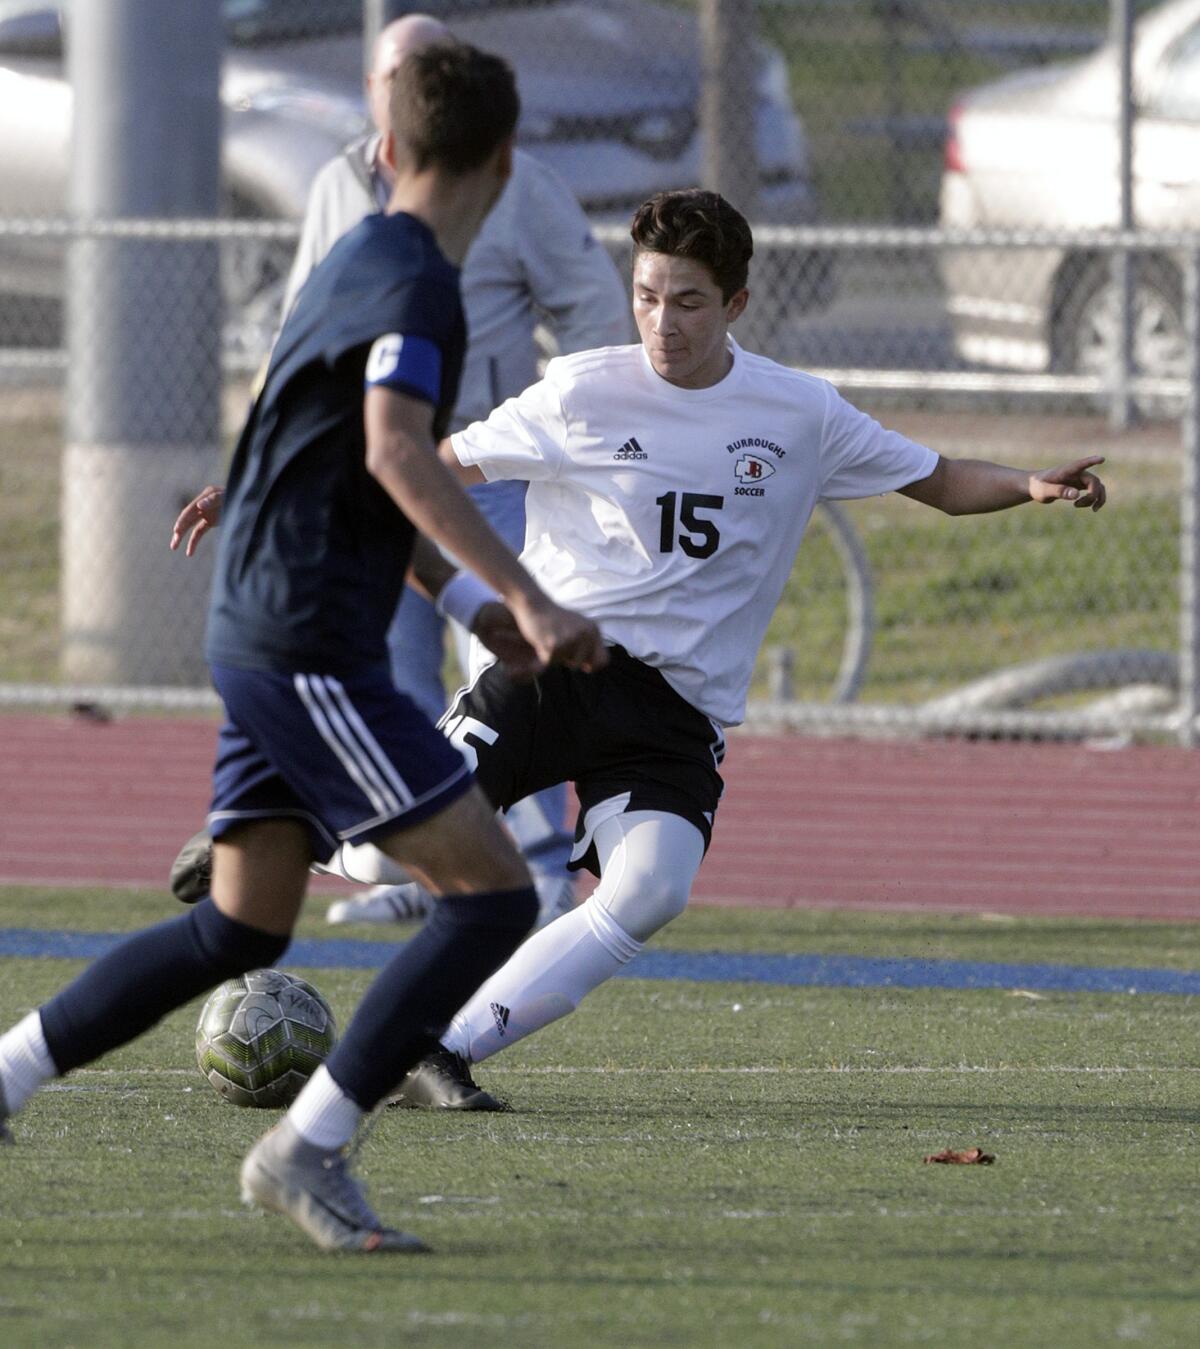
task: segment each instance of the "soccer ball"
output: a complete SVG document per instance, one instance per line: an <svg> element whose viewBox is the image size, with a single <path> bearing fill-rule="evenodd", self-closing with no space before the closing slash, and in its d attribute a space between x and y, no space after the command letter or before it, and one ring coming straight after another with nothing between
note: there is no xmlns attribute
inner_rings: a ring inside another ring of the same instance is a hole
<svg viewBox="0 0 1200 1349"><path fill-rule="evenodd" d="M337 1036L334 1014L320 993L303 979L272 969L263 969L224 982L211 993L201 1013L196 1032L196 1057L201 1072L224 1099L238 1105L257 1107L285 1107L293 1101L304 1084L331 1052Z"/></svg>

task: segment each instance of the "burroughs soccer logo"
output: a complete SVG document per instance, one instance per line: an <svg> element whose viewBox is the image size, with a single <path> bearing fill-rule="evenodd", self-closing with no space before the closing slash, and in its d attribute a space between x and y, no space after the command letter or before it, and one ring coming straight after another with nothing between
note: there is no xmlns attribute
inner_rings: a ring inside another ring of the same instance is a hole
<svg viewBox="0 0 1200 1349"><path fill-rule="evenodd" d="M735 462L735 475L739 481L745 484L758 484L776 472L775 466L756 455L746 454Z"/></svg>

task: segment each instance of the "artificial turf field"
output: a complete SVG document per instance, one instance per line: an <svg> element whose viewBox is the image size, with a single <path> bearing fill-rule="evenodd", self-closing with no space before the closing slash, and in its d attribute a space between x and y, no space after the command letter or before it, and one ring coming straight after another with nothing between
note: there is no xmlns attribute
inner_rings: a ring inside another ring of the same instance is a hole
<svg viewBox="0 0 1200 1349"><path fill-rule="evenodd" d="M139 1041L40 1095L14 1124L19 1146L0 1154L0 1345L509 1344L524 1346L898 1344L1093 1346L1107 1343L1194 1346L1200 1339L1200 1003L1196 996L989 989L850 988L625 978L600 988L578 1013L481 1067L476 1076L515 1107L507 1115L461 1116L385 1111L364 1145L357 1165L380 1212L433 1245L432 1256L363 1258L322 1256L285 1220L253 1214L239 1205L235 1176L243 1150L276 1116L224 1105L193 1067L194 1003ZM1200 970L1200 926L922 915L695 909L670 927L658 949L828 954ZM116 931L168 913L159 894L0 889L0 927ZM37 1004L81 966L75 961L7 956L0 965L0 1026ZM343 1023L372 974L368 969L296 968L323 990ZM924 1154L979 1145L997 1158L989 1167L923 1165ZM324 927L317 902L300 935L311 940L351 934Z"/></svg>

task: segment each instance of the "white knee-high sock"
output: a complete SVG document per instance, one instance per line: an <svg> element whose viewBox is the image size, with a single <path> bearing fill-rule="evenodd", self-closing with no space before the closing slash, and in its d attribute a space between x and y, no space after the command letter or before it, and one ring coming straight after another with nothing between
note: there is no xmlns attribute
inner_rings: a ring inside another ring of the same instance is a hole
<svg viewBox="0 0 1200 1349"><path fill-rule="evenodd" d="M640 950L643 944L630 937L592 898L531 936L498 972L489 978L453 1019L442 1044L476 1063L572 1011L586 994L612 976Z"/></svg>
<svg viewBox="0 0 1200 1349"><path fill-rule="evenodd" d="M15 1114L41 1085L59 1075L45 1041L39 1012L34 1010L0 1037L0 1080L7 1109L10 1114Z"/></svg>
<svg viewBox="0 0 1200 1349"><path fill-rule="evenodd" d="M597 822L593 835L601 867L602 880L588 902L554 921L528 939L453 1018L442 1044L475 1063L484 1059L575 1009L585 995L609 978L642 949L644 942L683 910L703 852L703 837L693 824L663 811L624 812Z"/></svg>
<svg viewBox="0 0 1200 1349"><path fill-rule="evenodd" d="M316 1071L305 1085L288 1111L288 1120L307 1142L331 1151L339 1149L350 1141L356 1130L364 1112L336 1083L323 1064Z"/></svg>

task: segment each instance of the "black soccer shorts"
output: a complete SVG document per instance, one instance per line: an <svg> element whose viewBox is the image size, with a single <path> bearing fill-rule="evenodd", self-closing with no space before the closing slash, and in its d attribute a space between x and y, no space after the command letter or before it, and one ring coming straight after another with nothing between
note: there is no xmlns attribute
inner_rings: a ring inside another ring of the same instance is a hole
<svg viewBox="0 0 1200 1349"><path fill-rule="evenodd" d="M573 781L580 804L571 868L600 872L588 825L588 812L606 802L605 815L652 809L677 815L696 825L708 847L713 819L724 785L717 768L724 754L724 735L712 721L676 693L657 670L630 656L622 647L609 647L610 662L604 670L592 674L555 665L531 682L514 682L500 665L493 665L457 697L439 724L444 733L477 765L477 781L494 806L505 808L545 787Z"/></svg>

